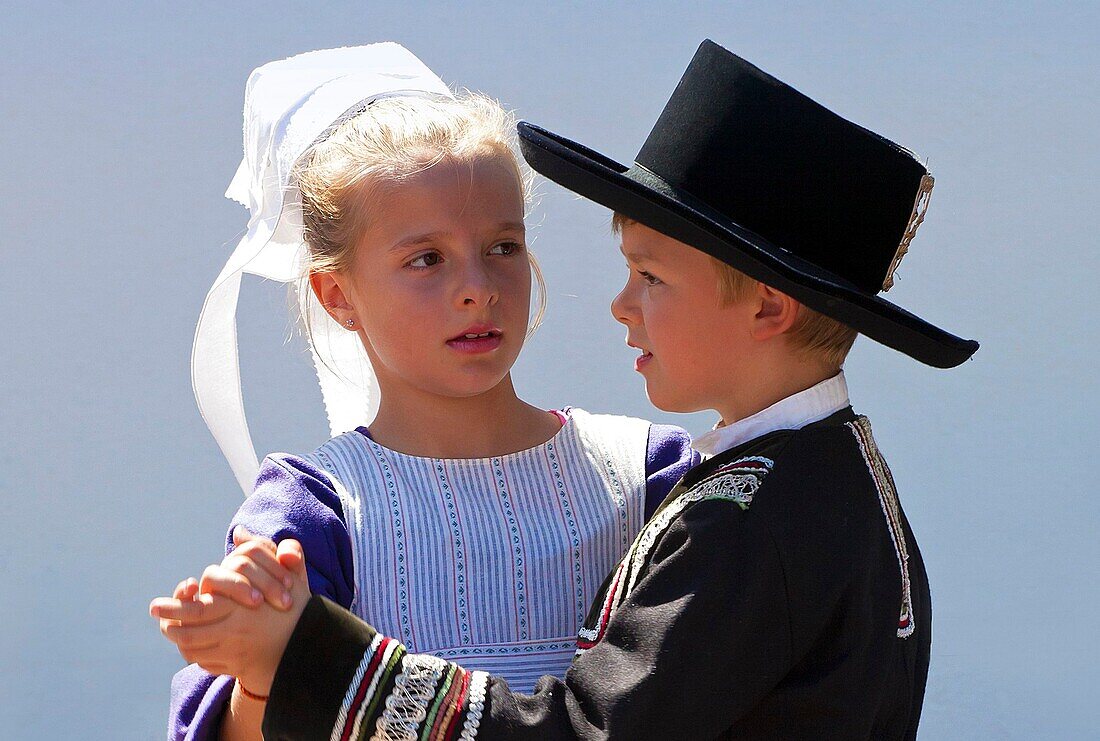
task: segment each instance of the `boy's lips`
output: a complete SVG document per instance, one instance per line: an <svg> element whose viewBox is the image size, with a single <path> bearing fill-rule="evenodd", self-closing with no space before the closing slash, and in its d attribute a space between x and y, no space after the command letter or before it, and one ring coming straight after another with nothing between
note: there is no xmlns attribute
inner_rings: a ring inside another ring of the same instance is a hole
<svg viewBox="0 0 1100 741"><path fill-rule="evenodd" d="M475 324L445 342L449 347L462 353L473 354L488 352L497 348L502 342L502 331L494 325L484 324Z"/></svg>
<svg viewBox="0 0 1100 741"><path fill-rule="evenodd" d="M641 351L641 355L636 358L634 368L636 371L641 372L643 367L651 360L653 356L651 352L629 341L627 341L628 346L637 349Z"/></svg>

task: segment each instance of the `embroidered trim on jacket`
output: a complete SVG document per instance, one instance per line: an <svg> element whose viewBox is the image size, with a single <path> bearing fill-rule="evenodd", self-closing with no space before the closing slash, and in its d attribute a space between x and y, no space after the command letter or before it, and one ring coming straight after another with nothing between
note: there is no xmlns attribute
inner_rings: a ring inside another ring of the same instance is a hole
<svg viewBox="0 0 1100 741"><path fill-rule="evenodd" d="M330 737L330 741L343 741L350 738L359 738L362 725L365 719L371 715L378 702L377 690L390 674L397 663L405 654L404 647L397 641L377 634L363 656L343 701Z"/></svg>
<svg viewBox="0 0 1100 741"><path fill-rule="evenodd" d="M401 671L396 678L391 692L384 702L384 708L377 722L372 741L416 741L418 730L427 717L429 704L435 699L437 686L448 665L444 660L425 654L409 654L403 658Z"/></svg>
<svg viewBox="0 0 1100 741"><path fill-rule="evenodd" d="M459 737L460 741L472 741L476 738L483 712L487 690L488 676L485 672L475 671L471 675L470 684L469 701L465 720Z"/></svg>
<svg viewBox="0 0 1100 741"><path fill-rule="evenodd" d="M902 584L902 597L897 636L901 638L908 638L915 631L908 564L908 551L894 481L885 461L874 442L869 421L866 417L860 417L854 422L847 423L855 436L866 464L875 484L882 510L888 524L890 536L898 559Z"/></svg>
<svg viewBox="0 0 1100 741"><path fill-rule="evenodd" d="M774 464L771 459L755 456L740 459L720 467L660 509L643 529L616 568L595 627L582 627L578 633L577 656L581 655L600 641L611 617L625 599L635 588L643 567L656 540L689 505L706 500L723 500L737 503L743 509L748 509L763 480Z"/></svg>
<svg viewBox="0 0 1100 741"><path fill-rule="evenodd" d="M369 738L373 741L443 741L450 738L471 741L476 738L485 708L489 675L482 671L469 671L435 656L424 654L408 654L404 646L396 640L376 634L364 654L353 676L330 735L330 741L350 741ZM388 693L385 697L379 690L388 687Z"/></svg>

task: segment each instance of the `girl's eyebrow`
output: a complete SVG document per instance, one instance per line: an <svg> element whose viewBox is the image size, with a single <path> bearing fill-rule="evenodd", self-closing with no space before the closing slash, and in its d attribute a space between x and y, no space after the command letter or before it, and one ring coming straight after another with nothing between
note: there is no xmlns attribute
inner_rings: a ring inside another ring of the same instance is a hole
<svg viewBox="0 0 1100 741"><path fill-rule="evenodd" d="M391 252L413 246L435 242L440 238L446 236L447 232L431 232L412 236L401 240L394 244L390 249Z"/></svg>
<svg viewBox="0 0 1100 741"><path fill-rule="evenodd" d="M394 244L390 249L390 252L414 246L432 243L449 236L449 232L436 231L412 236L403 239ZM497 226L497 231L525 233L525 226L523 222L500 222Z"/></svg>

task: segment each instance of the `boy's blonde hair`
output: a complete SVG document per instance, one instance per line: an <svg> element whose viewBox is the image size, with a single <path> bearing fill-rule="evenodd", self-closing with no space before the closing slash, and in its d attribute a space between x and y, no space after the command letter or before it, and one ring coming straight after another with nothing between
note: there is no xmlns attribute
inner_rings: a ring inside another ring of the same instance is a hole
<svg viewBox="0 0 1100 741"><path fill-rule="evenodd" d="M857 331L802 304L799 314L789 333L792 342L801 351L839 369L842 365L857 336ZM721 305L729 305L749 296L759 282L716 258L708 255L716 271ZM621 233L623 227L635 221L616 212L612 219L612 230L617 235Z"/></svg>
<svg viewBox="0 0 1100 741"><path fill-rule="evenodd" d="M513 168L526 206L530 203L532 174L516 155L515 118L496 101L479 93L464 91L453 98L409 96L381 98L371 103L364 111L339 124L328 136L308 150L295 165L294 178L300 192L304 235L308 250L298 297L303 301L310 301L309 274L344 271L352 264L359 234L371 220L381 215L370 212L371 193L386 184L398 183L445 160L468 164L481 156L499 156ZM546 290L541 270L533 255L527 251L538 290L538 306L529 331L536 329L545 311ZM309 334L307 306L303 305L302 314Z"/></svg>

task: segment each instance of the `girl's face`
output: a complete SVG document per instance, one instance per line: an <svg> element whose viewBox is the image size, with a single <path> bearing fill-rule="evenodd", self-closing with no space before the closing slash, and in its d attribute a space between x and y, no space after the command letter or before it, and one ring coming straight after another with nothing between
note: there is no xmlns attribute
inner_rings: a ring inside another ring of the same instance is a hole
<svg viewBox="0 0 1100 741"><path fill-rule="evenodd" d="M528 327L531 291L531 271L526 249L522 191L513 165L501 155L487 154L466 162L443 161L406 179L367 190L369 219L360 237L352 264L346 272L332 276L346 298L347 310L335 316L340 320L353 319L379 379L383 397L399 402L410 393L466 398L491 390L506 378L522 347Z"/></svg>

